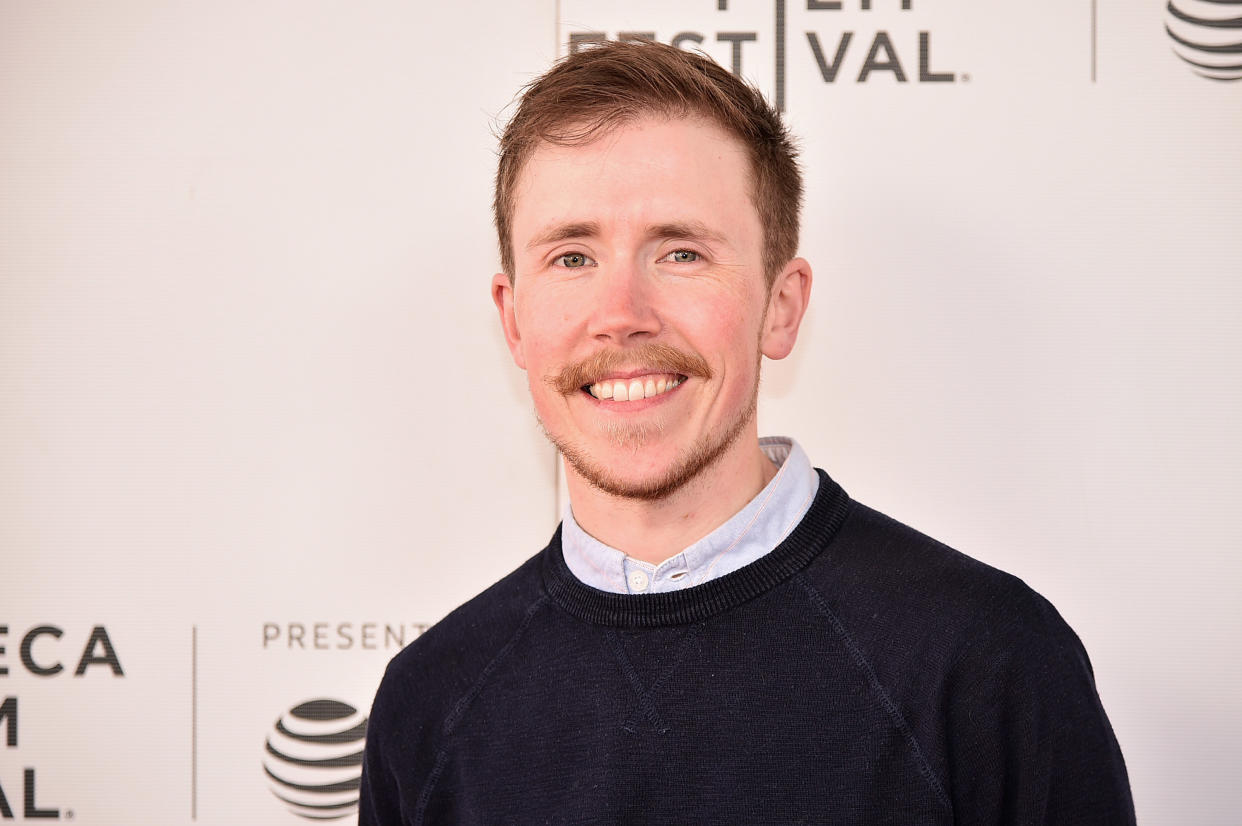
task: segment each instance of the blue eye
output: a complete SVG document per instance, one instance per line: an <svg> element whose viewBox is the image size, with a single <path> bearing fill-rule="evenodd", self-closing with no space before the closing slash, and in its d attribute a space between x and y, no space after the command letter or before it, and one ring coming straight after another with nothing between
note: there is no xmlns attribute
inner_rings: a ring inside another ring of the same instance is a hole
<svg viewBox="0 0 1242 826"><path fill-rule="evenodd" d="M570 253L558 257L557 261L559 265L568 268L579 268L587 266L592 261L588 257L580 253Z"/></svg>

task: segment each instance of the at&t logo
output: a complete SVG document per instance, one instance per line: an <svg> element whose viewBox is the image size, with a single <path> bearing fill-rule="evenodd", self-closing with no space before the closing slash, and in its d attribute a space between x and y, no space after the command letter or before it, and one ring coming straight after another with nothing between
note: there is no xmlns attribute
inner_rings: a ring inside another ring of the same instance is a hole
<svg viewBox="0 0 1242 826"><path fill-rule="evenodd" d="M1169 0L1166 7L1165 24L1167 34L1172 40L1174 53L1199 76L1218 81L1242 81L1242 0Z"/></svg>
<svg viewBox="0 0 1242 826"><path fill-rule="evenodd" d="M271 791L291 812L309 820L334 820L355 815L357 811L367 718L351 705L335 699L316 699L296 705L280 716L267 736L263 765Z"/></svg>

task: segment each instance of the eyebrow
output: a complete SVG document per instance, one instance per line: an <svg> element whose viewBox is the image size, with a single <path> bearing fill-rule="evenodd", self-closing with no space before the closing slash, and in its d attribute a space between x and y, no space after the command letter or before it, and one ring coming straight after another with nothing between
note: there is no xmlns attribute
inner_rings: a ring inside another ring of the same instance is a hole
<svg viewBox="0 0 1242 826"><path fill-rule="evenodd" d="M525 245L528 250L576 238L592 237L600 235L600 225L595 222L572 222L551 226L536 236ZM653 238L668 239L685 238L720 243L724 241L723 236L709 228L705 223L698 221L662 223L649 228L648 235Z"/></svg>
<svg viewBox="0 0 1242 826"><path fill-rule="evenodd" d="M702 222L698 221L689 221L685 222L673 222L656 225L650 228L649 233L651 237L663 239L671 239L684 238L708 242L723 243L725 239Z"/></svg>
<svg viewBox="0 0 1242 826"><path fill-rule="evenodd" d="M525 247L529 250L571 239L597 236L601 230L596 222L573 222L551 226L535 236Z"/></svg>

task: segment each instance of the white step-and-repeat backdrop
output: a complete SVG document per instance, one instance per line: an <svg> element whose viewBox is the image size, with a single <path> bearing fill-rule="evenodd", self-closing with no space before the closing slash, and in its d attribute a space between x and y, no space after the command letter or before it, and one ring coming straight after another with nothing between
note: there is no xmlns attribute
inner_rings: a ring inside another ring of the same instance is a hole
<svg viewBox="0 0 1242 826"><path fill-rule="evenodd" d="M496 127L514 93L559 55L601 38L650 37L703 51L754 81L784 108L802 142L808 185L803 251L817 273L812 307L796 355L766 368L760 429L793 436L856 497L1022 578L1049 597L1083 636L1128 764L1143 824L1234 824L1242 807L1241 552L1236 528L1242 457L1242 1L1083 0L1014 4L961 0L541 0L537 2L113 2L4 0L0 19L0 822L58 820L79 824L306 823L299 802L353 799L367 706L387 659L429 625L540 548L561 507L555 455L541 438L495 322L487 287L497 263L488 209ZM311 768L296 761L337 757L338 767Z"/></svg>

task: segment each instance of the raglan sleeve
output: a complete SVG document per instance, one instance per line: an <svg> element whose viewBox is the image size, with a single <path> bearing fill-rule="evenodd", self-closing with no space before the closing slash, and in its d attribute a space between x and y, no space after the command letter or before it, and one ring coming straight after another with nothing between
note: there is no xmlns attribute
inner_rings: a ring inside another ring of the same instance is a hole
<svg viewBox="0 0 1242 826"><path fill-rule="evenodd" d="M1007 606L1008 616L978 628L952 670L946 723L951 794L956 823L968 826L1067 825L1109 826L1136 823L1124 758L1098 695L1091 664L1080 640L1047 600L1026 589Z"/></svg>
<svg viewBox="0 0 1242 826"><path fill-rule="evenodd" d="M410 689L395 662L390 664L378 689L368 718L359 796L359 812L358 823L362 826L395 826L414 822L412 797L416 795L413 778L418 777L417 746L421 732L415 720L408 719L406 711L411 705L403 694Z"/></svg>
<svg viewBox="0 0 1242 826"><path fill-rule="evenodd" d="M395 783L382 751L377 742L379 738L374 736L374 723L369 721L367 742L365 747L360 789L358 823L362 826L378 826L401 823L399 802Z"/></svg>

